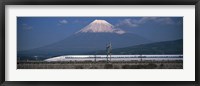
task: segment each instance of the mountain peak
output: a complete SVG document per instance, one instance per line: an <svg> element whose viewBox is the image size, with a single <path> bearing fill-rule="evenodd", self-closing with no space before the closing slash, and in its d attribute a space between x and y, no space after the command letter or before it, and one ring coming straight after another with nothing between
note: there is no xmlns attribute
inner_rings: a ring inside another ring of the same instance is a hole
<svg viewBox="0 0 200 86"><path fill-rule="evenodd" d="M120 29L115 29L114 26L105 20L96 20L98 19L95 20L85 27L76 33L112 33L123 34L126 32Z"/></svg>
<svg viewBox="0 0 200 86"><path fill-rule="evenodd" d="M98 23L101 24L99 23L106 24L110 24L111 26L111 24L104 20L96 20L98 19L95 20L91 23Z"/></svg>

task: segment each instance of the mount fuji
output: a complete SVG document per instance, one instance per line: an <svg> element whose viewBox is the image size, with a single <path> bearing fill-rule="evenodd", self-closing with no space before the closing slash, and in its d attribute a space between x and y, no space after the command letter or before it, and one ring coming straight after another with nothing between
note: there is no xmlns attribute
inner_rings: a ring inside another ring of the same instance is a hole
<svg viewBox="0 0 200 86"><path fill-rule="evenodd" d="M123 34L126 32L124 31L119 29L115 29L113 25L104 20L94 20L94 21L84 28L77 32L78 33L110 33Z"/></svg>
<svg viewBox="0 0 200 86"><path fill-rule="evenodd" d="M135 34L127 32L118 28L116 28L111 24L105 20L95 20L82 29L78 31L72 35L56 43L51 44L49 45L34 49L30 50L22 51L18 51L18 55L29 55L27 56L34 55L44 55L53 56L60 55L79 54L83 54L87 52L95 51L100 50L105 50L107 44L111 42L112 44L112 48L120 48L137 45L141 44L150 43L151 41L145 38Z"/></svg>

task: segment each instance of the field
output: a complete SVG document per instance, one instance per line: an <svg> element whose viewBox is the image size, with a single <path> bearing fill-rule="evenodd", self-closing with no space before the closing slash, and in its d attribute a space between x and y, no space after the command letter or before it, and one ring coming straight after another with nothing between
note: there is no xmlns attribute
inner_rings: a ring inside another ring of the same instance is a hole
<svg viewBox="0 0 200 86"><path fill-rule="evenodd" d="M96 62L92 61L78 61L60 62L61 61L54 62L36 61L18 61L17 64L17 69L183 69L183 62L182 60L178 60L158 61L152 61L148 60L150 61L111 61L113 62L99 61Z"/></svg>

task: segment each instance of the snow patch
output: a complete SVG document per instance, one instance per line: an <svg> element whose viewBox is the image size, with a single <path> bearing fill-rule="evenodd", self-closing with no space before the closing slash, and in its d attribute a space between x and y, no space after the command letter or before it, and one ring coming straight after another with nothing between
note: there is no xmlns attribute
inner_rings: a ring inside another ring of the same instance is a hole
<svg viewBox="0 0 200 86"><path fill-rule="evenodd" d="M87 32L94 33L113 33L122 34L126 33L126 32L120 29L118 29L114 28L114 26L106 21L104 20L95 20L88 25L76 33L89 33Z"/></svg>

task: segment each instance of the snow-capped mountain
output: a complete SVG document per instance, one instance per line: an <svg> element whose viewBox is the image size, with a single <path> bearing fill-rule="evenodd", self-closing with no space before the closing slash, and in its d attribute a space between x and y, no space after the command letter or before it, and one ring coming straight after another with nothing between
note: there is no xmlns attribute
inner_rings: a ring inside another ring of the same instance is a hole
<svg viewBox="0 0 200 86"><path fill-rule="evenodd" d="M76 33L89 33L87 32L94 33L112 33L123 34L126 32L120 29L117 29L111 24L104 20L94 20L94 21L90 23L90 24L79 31Z"/></svg>
<svg viewBox="0 0 200 86"><path fill-rule="evenodd" d="M70 36L56 43L42 47L36 49L25 51L18 52L18 54L23 55L50 55L54 56L59 55L79 54L83 54L87 52L95 51L100 50L105 50L106 45L111 42L112 44L112 48L120 48L137 45L140 44L150 43L151 41L138 35L131 33L129 33L120 29L115 28L113 25L104 20L95 20L82 29Z"/></svg>

